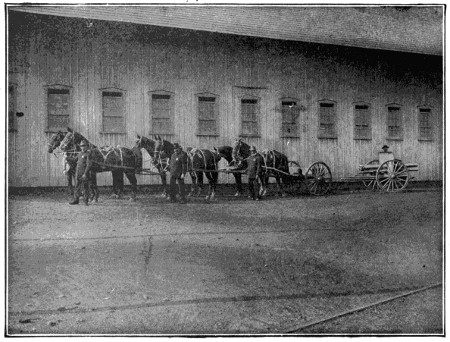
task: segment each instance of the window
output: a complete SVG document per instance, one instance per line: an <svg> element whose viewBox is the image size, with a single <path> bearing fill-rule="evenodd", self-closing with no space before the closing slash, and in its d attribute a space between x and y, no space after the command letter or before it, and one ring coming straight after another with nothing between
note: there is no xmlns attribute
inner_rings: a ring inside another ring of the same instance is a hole
<svg viewBox="0 0 450 342"><path fill-rule="evenodd" d="M259 103L258 99L252 98L241 98L241 136L257 136L259 133L258 121L259 113Z"/></svg>
<svg viewBox="0 0 450 342"><path fill-rule="evenodd" d="M197 135L217 135L217 124L218 110L217 97L212 94L197 94L198 102L198 128Z"/></svg>
<svg viewBox="0 0 450 342"><path fill-rule="evenodd" d="M371 120L370 109L369 105L365 104L354 104L354 139L372 139L371 124Z"/></svg>
<svg viewBox="0 0 450 342"><path fill-rule="evenodd" d="M419 108L419 140L432 140L433 133L432 130L432 113L430 108Z"/></svg>
<svg viewBox="0 0 450 342"><path fill-rule="evenodd" d="M389 105L388 108L387 126L388 132L388 139L402 139L402 127L401 108L402 107L398 106Z"/></svg>
<svg viewBox="0 0 450 342"><path fill-rule="evenodd" d="M113 90L102 90L102 102L103 124L103 132L108 133L125 133L126 131L125 127L124 108L124 95L123 91Z"/></svg>
<svg viewBox="0 0 450 342"><path fill-rule="evenodd" d="M57 131L66 129L66 127L70 126L70 117L71 107L70 94L71 96L70 88L65 86L47 86L47 102L48 124L48 130L56 132Z"/></svg>
<svg viewBox="0 0 450 342"><path fill-rule="evenodd" d="M150 106L151 114L151 133L156 134L173 134L174 102L174 94L164 91L159 91L151 93L151 102Z"/></svg>
<svg viewBox="0 0 450 342"><path fill-rule="evenodd" d="M17 105L17 85L15 84L9 84L8 91L8 130L11 131L16 131L17 129L17 121L16 117Z"/></svg>
<svg viewBox="0 0 450 342"><path fill-rule="evenodd" d="M297 101L292 99L285 99L281 101L282 109L282 128L281 137L299 137L299 125L298 120L301 107L297 106Z"/></svg>
<svg viewBox="0 0 450 342"><path fill-rule="evenodd" d="M330 101L325 102L319 102L319 129L318 138L337 138L335 125L336 119L335 103Z"/></svg>

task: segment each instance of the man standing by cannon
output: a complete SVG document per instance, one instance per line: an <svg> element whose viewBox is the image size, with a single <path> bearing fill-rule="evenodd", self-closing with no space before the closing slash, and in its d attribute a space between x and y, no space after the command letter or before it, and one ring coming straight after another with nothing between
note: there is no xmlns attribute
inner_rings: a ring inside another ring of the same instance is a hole
<svg viewBox="0 0 450 342"><path fill-rule="evenodd" d="M90 152L88 149L89 145L86 140L82 140L80 144L81 150L78 156L76 171L76 186L74 194L74 199L68 204L74 205L79 204L79 198L83 193L83 200L85 205L88 205L89 195L89 183L90 169L92 164Z"/></svg>

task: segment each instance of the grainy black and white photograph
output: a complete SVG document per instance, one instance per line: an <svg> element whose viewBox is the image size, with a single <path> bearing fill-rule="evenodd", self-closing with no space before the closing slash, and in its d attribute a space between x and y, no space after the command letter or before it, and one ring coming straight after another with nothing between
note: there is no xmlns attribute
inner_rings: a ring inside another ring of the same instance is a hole
<svg viewBox="0 0 450 342"><path fill-rule="evenodd" d="M174 3L4 3L5 53L5 171L5 337L401 337L445 337L445 24L446 4L376 4L216 3L189 1Z"/></svg>

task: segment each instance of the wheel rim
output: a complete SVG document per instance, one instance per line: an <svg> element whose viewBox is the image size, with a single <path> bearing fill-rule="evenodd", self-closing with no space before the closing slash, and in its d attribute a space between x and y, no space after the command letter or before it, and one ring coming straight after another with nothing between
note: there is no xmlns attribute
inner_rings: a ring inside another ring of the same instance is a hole
<svg viewBox="0 0 450 342"><path fill-rule="evenodd" d="M407 169L405 165L399 160L395 160L391 161L387 161L381 165L377 171L377 176L376 178L378 187L382 190L388 192L395 192L400 191L404 189L408 183L409 179L409 174Z"/></svg>
<svg viewBox="0 0 450 342"><path fill-rule="evenodd" d="M363 180L363 183L365 187L371 190L376 190L378 189L378 185L376 179L376 172L375 170L373 174L374 178L370 180ZM364 165L377 165L379 164L379 160L373 160L368 163ZM372 176L372 173L371 174Z"/></svg>
<svg viewBox="0 0 450 342"><path fill-rule="evenodd" d="M308 169L305 176L308 189L310 194L317 195L322 195L327 193L330 189L332 181L332 177L331 172L329 168L325 163L321 162L314 162Z"/></svg>

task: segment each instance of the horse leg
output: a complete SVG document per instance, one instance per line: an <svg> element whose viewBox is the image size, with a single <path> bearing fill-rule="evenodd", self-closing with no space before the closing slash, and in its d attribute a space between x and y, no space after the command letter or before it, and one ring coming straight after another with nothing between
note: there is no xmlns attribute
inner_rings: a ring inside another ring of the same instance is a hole
<svg viewBox="0 0 450 342"><path fill-rule="evenodd" d="M112 170L113 184L113 197L118 198L120 198L122 193L123 185L123 171L121 170L114 170L113 172Z"/></svg>
<svg viewBox="0 0 450 342"><path fill-rule="evenodd" d="M260 180L261 186L259 191L259 195L262 197L267 195L267 189L269 181L269 177L265 175L261 177L260 176Z"/></svg>
<svg viewBox="0 0 450 342"><path fill-rule="evenodd" d="M129 200L131 201L135 201L136 200L137 188L137 180L134 172L126 172L125 174L131 185L131 196Z"/></svg>
<svg viewBox="0 0 450 342"><path fill-rule="evenodd" d="M191 179L191 189L188 195L188 197L192 197L194 194L194 190L196 189L197 185L197 180L195 172L189 172Z"/></svg>
<svg viewBox="0 0 450 342"><path fill-rule="evenodd" d="M90 178L90 182L91 200L92 201L96 203L98 202L99 193L97 185L97 175L95 172L91 172Z"/></svg>
<svg viewBox="0 0 450 342"><path fill-rule="evenodd" d="M212 199L214 198L213 193L214 184L214 180L211 172L210 172L205 173L205 174L208 180L209 186L208 193L205 199L208 200Z"/></svg>
<svg viewBox="0 0 450 342"><path fill-rule="evenodd" d="M216 172L212 172L211 174L210 191L211 195L210 196L210 200L215 200L215 194L216 188L218 181L218 173Z"/></svg>
<svg viewBox="0 0 450 342"><path fill-rule="evenodd" d="M69 169L66 174L68 189L68 193L69 195L73 195L74 193L74 187L72 179L73 178L75 177L75 172L73 168L69 168Z"/></svg>
<svg viewBox="0 0 450 342"><path fill-rule="evenodd" d="M281 197L286 197L281 179L281 177L279 176L276 177L278 191L278 195Z"/></svg>
<svg viewBox="0 0 450 342"><path fill-rule="evenodd" d="M196 196L200 196L203 188L203 172L198 171L197 173L196 171L197 185L197 191Z"/></svg>
<svg viewBox="0 0 450 342"><path fill-rule="evenodd" d="M239 173L234 173L235 180L236 184L237 191L234 196L239 196L243 193L242 186L242 175Z"/></svg>
<svg viewBox="0 0 450 342"><path fill-rule="evenodd" d="M197 171L189 173L191 174L192 184L191 191L189 194L189 196L200 196L203 186L203 172Z"/></svg>
<svg viewBox="0 0 450 342"><path fill-rule="evenodd" d="M169 196L167 188L167 180L166 173L162 171L162 167L158 168L158 172L160 172L161 176L160 175L163 189L163 194L162 192L161 197L166 198L170 197Z"/></svg>

